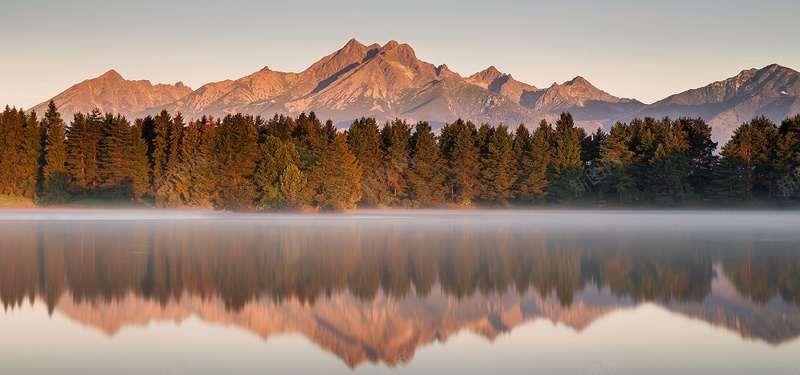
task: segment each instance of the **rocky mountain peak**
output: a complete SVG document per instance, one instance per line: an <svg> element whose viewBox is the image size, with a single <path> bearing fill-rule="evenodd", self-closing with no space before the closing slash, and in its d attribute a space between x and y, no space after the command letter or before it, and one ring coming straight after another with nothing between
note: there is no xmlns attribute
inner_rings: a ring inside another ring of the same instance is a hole
<svg viewBox="0 0 800 375"><path fill-rule="evenodd" d="M112 81L124 81L124 78L117 72L113 69L111 69L99 77L97 78L100 78Z"/></svg>
<svg viewBox="0 0 800 375"><path fill-rule="evenodd" d="M574 86L585 86L594 88L594 86L589 83L586 79L581 76L576 76L576 77L566 83L565 84L565 85Z"/></svg>

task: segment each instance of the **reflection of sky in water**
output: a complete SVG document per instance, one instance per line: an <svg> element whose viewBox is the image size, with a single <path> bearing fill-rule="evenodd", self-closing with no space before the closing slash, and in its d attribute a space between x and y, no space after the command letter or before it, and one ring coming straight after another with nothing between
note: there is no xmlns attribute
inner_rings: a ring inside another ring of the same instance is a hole
<svg viewBox="0 0 800 375"><path fill-rule="evenodd" d="M797 305L800 282L799 215L794 213L658 212L631 211L610 213L549 211L373 212L339 215L241 215L186 211L132 211L78 212L14 211L0 213L0 286L5 296L20 295L24 303L9 303L0 319L0 361L3 373L26 374L56 373L63 374L363 373L367 374L470 373L625 374L658 373L787 374L800 365L800 316ZM49 317L47 304L51 270L26 279L26 264L48 270L65 262L65 283ZM322 286L313 303L297 297L304 285L289 287L277 300L265 283L306 283ZM439 267L432 273L447 280L435 280L427 293L416 295L413 279L431 263ZM521 292L514 286L520 275L504 275L518 263L547 266L524 275L533 285ZM377 292L360 298L352 293L364 290L355 284L370 274L367 267L379 270ZM257 278L261 289L240 302L231 296ZM264 279L264 268L278 259L284 262ZM250 256L279 255L253 266ZM159 298L159 283L168 283L166 299ZM458 283L475 275L478 285ZM347 282L336 282L338 274L346 274ZM387 368L386 361L400 362L396 368Z"/></svg>

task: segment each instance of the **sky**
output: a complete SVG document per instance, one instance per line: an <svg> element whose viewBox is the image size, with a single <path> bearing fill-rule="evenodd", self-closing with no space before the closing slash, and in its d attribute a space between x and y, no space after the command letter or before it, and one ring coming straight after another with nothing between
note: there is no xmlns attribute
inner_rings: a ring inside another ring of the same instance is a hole
<svg viewBox="0 0 800 375"><path fill-rule="evenodd" d="M446 63L450 69L466 77L491 65L521 81L543 88L581 76L608 93L651 103L667 96L731 77L746 69L763 67L773 63L800 70L800 32L796 18L800 11L800 0L686 0L652 1L633 0L579 1L575 0L541 1L494 0L312 1L200 0L182 1L160 0L0 0L0 104L28 108L61 93L72 85L114 69L125 78L170 84L180 81L195 89L206 83L246 76L268 65L272 70L300 72L354 38L366 45L394 40L411 45L420 59L438 65Z"/></svg>

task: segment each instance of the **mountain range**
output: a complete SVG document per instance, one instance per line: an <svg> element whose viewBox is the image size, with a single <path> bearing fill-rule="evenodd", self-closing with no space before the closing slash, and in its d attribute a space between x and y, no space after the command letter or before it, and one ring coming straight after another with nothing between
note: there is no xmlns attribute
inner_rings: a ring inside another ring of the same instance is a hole
<svg viewBox="0 0 800 375"><path fill-rule="evenodd" d="M203 115L221 116L235 112L271 117L277 113L295 116L302 112L315 111L320 118L330 119L340 128L363 116L372 116L381 122L400 117L411 122L428 121L435 128L459 118L481 123L536 126L542 119L552 120L564 111L571 112L578 126L593 132L599 126L607 129L616 122L644 116L659 117L700 116L713 126L715 140L725 142L737 126L755 116L765 115L776 122L800 112L800 72L774 64L761 69L750 69L728 79L673 95L649 105L634 99L616 97L599 89L580 76L561 84L555 83L544 89L518 81L493 66L464 78L443 64L438 66L419 60L410 45L391 41L382 46L378 44L366 46L353 39L339 50L323 58L300 73L278 72L265 68L242 78L205 84L194 91L179 82L174 85L152 84L148 81L129 81L112 70L99 77L81 82L52 98L64 118L70 119L75 112L88 112L95 108L134 117L150 115L165 109L171 112L181 112L185 118L197 118ZM39 113L43 113L49 100L33 107Z"/></svg>

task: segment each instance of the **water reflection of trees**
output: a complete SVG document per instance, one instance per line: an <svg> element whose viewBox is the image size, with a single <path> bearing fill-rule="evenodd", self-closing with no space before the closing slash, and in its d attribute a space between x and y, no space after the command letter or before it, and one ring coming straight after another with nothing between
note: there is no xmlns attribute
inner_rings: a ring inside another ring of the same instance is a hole
<svg viewBox="0 0 800 375"><path fill-rule="evenodd" d="M603 232L573 234L566 231L543 231L511 225L481 226L443 226L439 223L422 222L399 226L394 224L308 221L298 222L248 222L232 220L228 221L155 222L5 222L0 229L0 297L6 309L41 296L51 311L66 288L77 301L115 300L133 293L165 304L186 294L203 297L219 296L229 309L238 309L252 299L267 297L279 301L292 297L308 303L346 290L367 301L381 291L399 300L412 292L425 297L437 282L446 294L459 298L476 294L525 292L532 288L543 296L554 293L563 305L570 305L575 294L585 288L608 287L615 295L635 300L680 301L701 301L709 294L714 274L713 264L719 260L740 294L760 303L779 296L800 306L800 251L791 243L745 243L730 251L725 241L667 233L645 236Z"/></svg>

